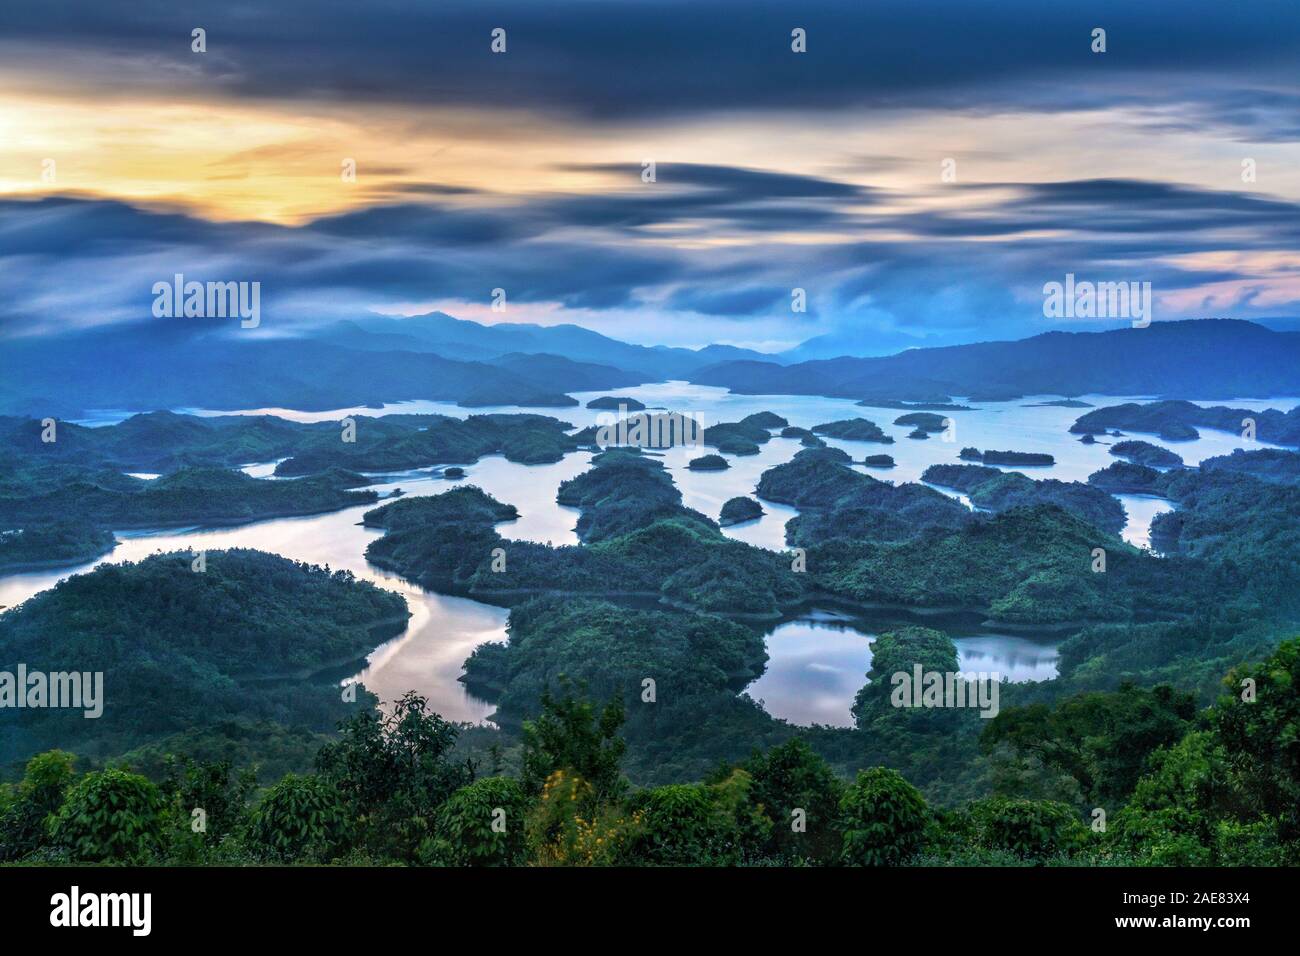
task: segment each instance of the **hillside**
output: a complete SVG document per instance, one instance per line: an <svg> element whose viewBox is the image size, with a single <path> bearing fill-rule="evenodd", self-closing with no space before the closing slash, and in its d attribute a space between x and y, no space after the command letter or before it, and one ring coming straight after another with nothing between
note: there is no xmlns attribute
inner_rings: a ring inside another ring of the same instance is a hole
<svg viewBox="0 0 1300 956"><path fill-rule="evenodd" d="M1179 395L1207 399L1295 394L1300 387L1300 333L1277 332L1249 322L1216 319L1154 323L1145 329L1128 328L1102 332L1051 332L1021 340L913 350L882 358L840 358L783 365L752 360L721 363L701 370L691 377L695 383L725 387L743 394L809 394L854 398L879 397L925 401L939 395L1008 399L1037 394Z"/></svg>
<svg viewBox="0 0 1300 956"><path fill-rule="evenodd" d="M615 388L648 380L643 376L588 364L575 369L570 360L547 357L511 359L504 366L445 358L429 351L364 350L311 339L263 339L221 336L144 324L47 338L7 340L0 354L0 378L6 385L0 413L77 418L94 409L154 410L161 408L243 409L269 407L321 410L421 399L480 405L563 407L577 404L563 392L570 388L595 389Z"/></svg>
<svg viewBox="0 0 1300 956"><path fill-rule="evenodd" d="M751 359L777 361L776 356L723 345L712 345L699 349L642 346L623 342L572 324L549 326L520 323L483 324L456 318L440 311L403 318L372 316L327 327L321 336L354 348L397 348L433 352L451 359L470 361L491 361L511 353L560 355L576 362L615 366L638 375L640 381L684 378L702 367L724 361Z"/></svg>

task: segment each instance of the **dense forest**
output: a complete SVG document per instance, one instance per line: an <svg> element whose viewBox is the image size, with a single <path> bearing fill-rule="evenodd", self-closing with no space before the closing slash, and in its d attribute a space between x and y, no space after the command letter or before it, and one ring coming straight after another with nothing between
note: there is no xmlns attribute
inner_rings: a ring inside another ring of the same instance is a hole
<svg viewBox="0 0 1300 956"><path fill-rule="evenodd" d="M37 527L0 532L0 574L6 574L81 563L107 553L115 546L116 540L111 532L73 521L56 521Z"/></svg>
<svg viewBox="0 0 1300 956"><path fill-rule="evenodd" d="M114 706L94 722L55 711L8 711L2 756L13 784L0 799L0 853L13 860L122 859L183 862L630 863L1277 863L1296 859L1295 760L1283 738L1262 739L1260 727L1295 723L1294 683L1297 605L1297 453L1259 449L1160 472L1140 442L1085 482L1037 480L977 463L932 466L923 480L969 494L974 510L925 484L879 482L808 430L795 457L761 473L755 497L728 500L723 523L762 513L760 500L795 506L781 554L724 536L712 518L688 507L659 456L609 447L558 488L557 503L578 509L578 545L558 547L504 537L496 527L519 512L473 485L381 503L362 522L383 532L366 550L369 561L433 590L510 608L508 643L484 643L465 661L465 687L495 707L494 726L449 725L412 695L382 713L364 687L339 694L339 672L406 625L403 599L343 574L249 551L164 555L74 576L0 617L0 667L56 668L69 658L102 673ZM766 667L765 630L815 602L881 621L848 728L790 725L743 691ZM890 702L890 676L920 667L956 673L958 656L944 620L1061 633L1056 679L1000 686L1001 710L989 720L973 709L901 709ZM284 429L295 459L321 468L295 480L261 480L195 461L148 482L117 472L131 436L104 439L79 461L28 462L6 490L47 469L95 471L122 501L175 489L177 502L221 502L188 495L209 480L348 494L359 476L338 466L336 425ZM367 461L454 447L522 449L577 445L552 418L478 415L455 427L432 416L399 416L356 452ZM291 423L173 418L132 427L178 426L199 458ZM1125 514L1110 492L1122 484L1177 503L1152 523L1163 557L1130 546L1117 537ZM762 413L708 428L705 442L739 455L790 428L781 416ZM136 808L142 841L122 847L86 829L121 805ZM184 802L200 791L225 823L211 837L186 835ZM520 825L499 832L481 818L485 807ZM66 506L92 511L117 498L92 495ZM89 547L75 522L58 533L72 545Z"/></svg>
<svg viewBox="0 0 1300 956"><path fill-rule="evenodd" d="M1205 709L1168 685L1077 695L1055 704L1005 709L977 737L991 764L992 794L947 808L934 805L899 771L876 765L844 779L802 739L792 739L719 764L696 781L637 788L623 775L625 706L616 695L604 706L574 694L541 692L533 718L523 723L516 753L466 757L457 731L412 693L382 717L363 709L342 723L339 734L316 752L312 773L288 774L261 789L251 768L181 757L166 761L156 782L123 766L82 773L73 754L55 749L32 757L20 782L0 788L0 861L254 865L270 863L451 866L758 865L849 866L970 865L1294 865L1300 861L1300 776L1294 751L1300 713L1300 640L1291 640L1262 662L1227 673L1215 704ZM854 705L860 724L872 732L933 737L949 733L954 711L916 712L890 707L872 683ZM882 669L945 653L940 634L919 630L879 640Z"/></svg>
<svg viewBox="0 0 1300 956"><path fill-rule="evenodd" d="M85 756L103 759L179 734L220 727L237 736L265 721L320 734L330 731L345 709L334 679L314 675L363 658L374 646L404 630L408 614L402 597L355 579L350 573L306 565L254 550L159 554L133 564L102 564L91 573L74 575L0 616L0 671L13 674L20 663L30 672L63 672L74 662L77 671L102 674L106 707L97 719L85 719L80 711L61 708L0 708L0 763L10 764L48 746L73 747Z"/></svg>
<svg viewBox="0 0 1300 956"><path fill-rule="evenodd" d="M92 428L58 420L48 425L31 419L0 418L0 570L12 571L86 562L110 550L112 529L155 528L189 524L232 525L273 518L316 514L377 501L376 492L356 489L371 482L359 472L391 472L446 463L471 463L494 453L520 463L555 462L579 446L568 423L540 415L475 414L463 419L439 415L358 416L343 422L300 423L270 416L195 416L156 412L132 416L116 425ZM275 476L293 481L254 478L236 469L247 463L276 461ZM141 479L130 472L156 472L159 477Z"/></svg>

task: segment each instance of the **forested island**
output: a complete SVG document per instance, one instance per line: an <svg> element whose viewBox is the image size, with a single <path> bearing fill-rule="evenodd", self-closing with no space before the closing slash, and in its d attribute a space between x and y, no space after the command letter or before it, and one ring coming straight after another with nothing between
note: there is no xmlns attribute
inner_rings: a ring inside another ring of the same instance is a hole
<svg viewBox="0 0 1300 956"><path fill-rule="evenodd" d="M338 421L303 423L266 415L194 416L162 411L135 415L115 425L93 428L57 420L49 428L36 419L0 418L0 448L6 468L29 482L50 479L40 471L58 465L86 470L81 475L105 471L166 473L188 467L237 468L250 463L279 461L275 474L293 476L318 472L333 467L369 472L399 471L436 464L467 464L494 453L525 463L555 462L578 446L566 433L573 425L547 416L527 414L484 414L458 418L441 415L342 416ZM6 481L0 489L6 495L22 492Z"/></svg>
<svg viewBox="0 0 1300 956"><path fill-rule="evenodd" d="M117 542L111 532L73 521L57 521L40 527L0 532L0 574L8 574L84 563L111 551Z"/></svg>
<svg viewBox="0 0 1300 956"><path fill-rule="evenodd" d="M37 420L2 418L0 426L0 534L0 567L12 571L81 563L111 550L111 529L238 525L273 518L313 515L378 501L376 492L358 489L373 482L359 472L398 471L443 463L471 463L493 453L526 464L558 461L578 447L567 423L539 415L472 415L464 419L438 415L356 417L342 422L300 423L270 416L195 416L157 412L133 416L116 425L94 428L58 421L48 428ZM254 478L235 468L256 461L278 461L274 473L285 480ZM164 471L158 478L140 479L127 472ZM443 473L452 479L464 473L454 466Z"/></svg>
<svg viewBox="0 0 1300 956"><path fill-rule="evenodd" d="M1111 455L1125 459L1130 462L1154 468L1163 469L1182 467L1184 463L1182 458L1172 451L1145 441L1135 440L1126 440L1111 445L1109 451Z"/></svg>
<svg viewBox="0 0 1300 956"><path fill-rule="evenodd" d="M922 433L933 432L941 432L947 429L951 420L943 416L928 412L913 412L899 417L894 421L894 425L909 426Z"/></svg>
<svg viewBox="0 0 1300 956"><path fill-rule="evenodd" d="M978 462L988 465L1021 466L1049 466L1055 464L1055 457L1049 454L1012 451L986 450L982 451L973 447L966 447L959 452L959 459Z"/></svg>
<svg viewBox="0 0 1300 956"><path fill-rule="evenodd" d="M334 572L261 552L242 550L158 554L136 563L101 565L92 572L73 576L0 616L0 672L14 673L20 663L30 671L101 672L107 703L99 719L85 720L80 709L0 709L0 763L8 764L50 747L76 748L83 756L104 758L196 730L232 740L246 739L249 754L259 749L257 724L268 721L311 734L325 734L347 712L334 681L311 678L320 671L356 661L405 628L408 614L404 599L340 571ZM283 682L271 693L267 681Z"/></svg>
<svg viewBox="0 0 1300 956"><path fill-rule="evenodd" d="M894 439L883 432L878 425L868 419L858 418L826 423L814 426L811 430L816 434L839 439L893 444Z"/></svg>
<svg viewBox="0 0 1300 956"><path fill-rule="evenodd" d="M761 474L755 497L728 499L717 521L686 506L661 458L624 447L597 452L588 470L559 484L557 503L577 509L578 545L557 547L505 537L496 526L519 518L518 509L472 485L378 503L361 520L384 533L366 549L371 562L432 590L510 608L509 642L481 644L465 663L465 687L495 707L494 726L456 728L409 696L381 716L370 693L340 694L337 671L405 627L403 599L345 575L246 550L172 555L77 575L0 617L0 672L21 662L54 670L73 649L80 667L95 666L119 704L99 722L27 710L5 735L8 778L33 754L60 745L80 758L43 753L0 799L0 853L5 859L401 863L1046 863L1278 862L1294 858L1296 825L1283 799L1296 784L1272 766L1259 721L1290 719L1299 644L1277 645L1300 613L1299 454L1265 448L1166 471L1119 460L1080 483L1036 479L980 464L931 465L921 480L967 494L975 510L923 483L884 483L856 469L847 452L814 444ZM927 622L881 629L847 728L791 726L742 691L767 667L764 632L815 601L864 616L885 611ZM1002 712L990 721L969 710L907 711L890 705L888 675L915 665L957 671L956 649L942 621L957 618L1064 637L1055 680L1001 685ZM193 462L149 482L120 473L128 439L92 438L82 464L25 457L2 486L19 518L22 483L63 470L105 486L76 507L101 515L151 497L196 488L280 486L352 495L363 477L334 463L326 428L283 429L293 458L331 462L302 479L254 479L221 465ZM367 446L365 456L417 456L435 442L521 447L578 441L545 416L474 416L460 429L431 416L400 416ZM69 822L32 828L33 813L70 821L100 798L128 806L143 798L141 843L105 849ZM201 783L223 793L229 821L212 842L179 838L161 809ZM1152 523L1161 558L1120 541L1125 512L1109 492L1120 488L1165 496L1177 505ZM781 554L726 537L719 527L761 516L763 500L795 508ZM811 437L768 412L708 428L716 449L760 446L778 429L803 443ZM215 457L230 436L280 436L279 423L199 425L177 415L191 448ZM468 822L489 801L533 821L517 838L474 843ZM1228 672L1254 675L1278 708L1253 712L1218 694ZM900 842L872 844L884 807L911 806L918 828ZM556 835L556 794L585 813L601 843ZM1191 767L1250 803L1226 805L1178 789ZM382 758L418 727L429 759L404 772ZM794 840L778 825L790 800L810 811L809 840ZM1105 837L1086 830L1086 812L1103 803L1120 819ZM59 531L78 546L81 524Z"/></svg>
<svg viewBox="0 0 1300 956"><path fill-rule="evenodd" d="M647 406L635 398L623 396L603 396L587 402L586 407L589 409L623 411L638 411L645 410Z"/></svg>
<svg viewBox="0 0 1300 956"><path fill-rule="evenodd" d="M725 502L720 512L719 525L724 527L759 518L765 513L762 506L752 498L746 497L734 497Z"/></svg>
<svg viewBox="0 0 1300 956"><path fill-rule="evenodd" d="M1126 518L1123 506L1110 494L1092 485L1078 482L1064 482L1054 479L1034 480L1016 472L1008 472L981 465L932 465L922 475L922 481L964 492L976 508L997 512L1014 507L1037 504L1054 504L1077 515L1102 530L1116 535L1123 528Z"/></svg>
<svg viewBox="0 0 1300 956"><path fill-rule="evenodd" d="M1154 434L1166 441L1188 441L1199 437L1198 426L1239 434L1249 433L1257 439L1287 446L1300 446L1300 407L1284 413L1275 409L1261 411L1223 406L1203 407L1187 401L1162 401L1145 404L1127 403L1097 409L1082 416L1071 426L1070 432L1085 434L1100 434L1109 429L1123 429Z"/></svg>
<svg viewBox="0 0 1300 956"><path fill-rule="evenodd" d="M687 467L691 470L696 471L720 471L728 469L730 466L724 457L720 455L713 454L703 456L693 459L689 462Z"/></svg>
<svg viewBox="0 0 1300 956"><path fill-rule="evenodd" d="M201 523L209 525L240 524L268 518L317 514L378 500L377 492L353 488L371 483L369 478L336 468L291 481L257 479L241 472L215 468L184 468L150 481L125 477L104 484L72 472L62 484L46 492L34 490L23 496L0 496L0 527L23 528L35 526L57 517L89 527L118 528L162 527Z"/></svg>

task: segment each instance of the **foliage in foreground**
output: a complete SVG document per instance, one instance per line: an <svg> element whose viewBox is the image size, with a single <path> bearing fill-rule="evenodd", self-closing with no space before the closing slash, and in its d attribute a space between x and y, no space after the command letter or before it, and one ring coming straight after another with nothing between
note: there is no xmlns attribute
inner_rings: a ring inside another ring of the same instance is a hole
<svg viewBox="0 0 1300 956"><path fill-rule="evenodd" d="M542 714L526 727L523 777L478 776L477 766L453 755L459 729L427 710L424 699L408 694L386 718L364 715L343 725L340 740L321 751L315 775L289 775L251 802L252 776L225 765L176 760L162 786L119 767L76 776L71 755L54 750L31 758L23 781L0 791L0 860L23 862L238 864L302 863L411 864L450 866L575 865L1293 865L1300 861L1300 693L1300 639L1292 639L1261 664L1233 670L1216 705L1195 715L1177 695L1128 689L1066 701L1055 712L1026 707L988 735L987 743L1017 766L999 784L1032 781L1031 763L1052 779L1072 778L1075 802L1003 794L948 811L933 807L897 770L873 767L845 784L807 744L795 739L718 770L702 782L633 789L621 774L623 709L616 703L601 708L573 696L544 696ZM1115 732L1114 715L1128 720L1125 762L1107 763L1083 730Z"/></svg>

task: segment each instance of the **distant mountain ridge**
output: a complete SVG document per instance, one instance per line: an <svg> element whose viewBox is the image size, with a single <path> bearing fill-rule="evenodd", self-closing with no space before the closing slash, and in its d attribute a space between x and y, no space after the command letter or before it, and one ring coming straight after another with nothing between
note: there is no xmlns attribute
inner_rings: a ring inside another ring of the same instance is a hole
<svg viewBox="0 0 1300 956"><path fill-rule="evenodd" d="M1204 319L1153 323L1148 327L1095 332L1048 332L1028 339L908 350L891 356L868 358L845 357L784 365L755 361L725 362L699 370L690 380L746 394L794 394L863 399L872 397L921 401L953 396L1003 400L1038 394L1088 394L1173 396L1218 399L1300 394L1300 332L1280 332L1241 320Z"/></svg>
<svg viewBox="0 0 1300 956"><path fill-rule="evenodd" d="M883 402L946 402L955 395L980 400L1008 400L1034 394L1099 394L1223 400L1300 394L1300 334L1236 320L1191 320L1101 332L1049 332L1023 340L916 349L878 358L844 357L782 365L773 357L724 345L695 350L631 345L576 326L484 325L436 313L428 316L335 323L303 338L249 338L225 328L154 322L105 327L46 338L9 339L0 344L0 414L77 418L97 408L136 411L190 407L230 410L270 407L322 410L420 399L453 402L466 406L566 407L577 404L569 392L613 390L674 378L744 394L820 395Z"/></svg>
<svg viewBox="0 0 1300 956"><path fill-rule="evenodd" d="M557 356L503 356L493 363L449 359L429 351L356 349L316 339L247 339L239 335L190 334L148 323L106 328L48 338L8 340L0 348L0 413L75 418L97 409L140 411L186 407L232 410L272 407L321 410L421 399L453 402L472 407L490 406L566 407L578 404L566 391L616 389L653 380L647 375Z"/></svg>
<svg viewBox="0 0 1300 956"><path fill-rule="evenodd" d="M559 355L580 362L612 366L646 376L644 380L684 379L700 368L723 361L744 360L779 362L779 356L726 345L710 345L699 350L662 346L651 347L626 343L570 323L552 326L517 323L484 324L454 317L440 311L407 317L373 316L335 323L318 332L318 337L353 348L428 351L456 360L489 361L511 353Z"/></svg>

